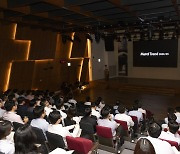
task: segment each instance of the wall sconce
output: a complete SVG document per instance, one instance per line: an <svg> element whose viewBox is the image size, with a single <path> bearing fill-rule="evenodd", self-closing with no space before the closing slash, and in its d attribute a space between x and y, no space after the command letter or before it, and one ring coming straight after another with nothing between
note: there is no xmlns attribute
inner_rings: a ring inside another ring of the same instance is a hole
<svg viewBox="0 0 180 154"><path fill-rule="evenodd" d="M68 61L67 66L70 67L71 65L70 61L69 63Z"/></svg>

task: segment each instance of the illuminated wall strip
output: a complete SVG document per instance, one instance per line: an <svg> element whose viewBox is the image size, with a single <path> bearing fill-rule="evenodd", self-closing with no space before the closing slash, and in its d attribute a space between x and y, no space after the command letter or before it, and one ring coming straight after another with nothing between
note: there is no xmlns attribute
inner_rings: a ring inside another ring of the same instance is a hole
<svg viewBox="0 0 180 154"><path fill-rule="evenodd" d="M14 24L13 37L14 40L16 35L17 24Z"/></svg>
<svg viewBox="0 0 180 154"><path fill-rule="evenodd" d="M88 52L89 61L88 65L89 69L89 81L92 81L92 67L91 54L91 42L88 38L87 40Z"/></svg>
<svg viewBox="0 0 180 154"><path fill-rule="evenodd" d="M8 64L7 74L6 79L7 79L6 82L4 89L4 91L8 90L10 77L12 65L12 62Z"/></svg>
<svg viewBox="0 0 180 154"><path fill-rule="evenodd" d="M28 41L28 45L27 49L26 60L30 59L29 58L30 49L31 45L31 41Z"/></svg>
<svg viewBox="0 0 180 154"><path fill-rule="evenodd" d="M81 63L81 65L79 71L78 80L80 81L81 78L82 68L84 60L82 58Z"/></svg>
<svg viewBox="0 0 180 154"><path fill-rule="evenodd" d="M68 58L71 59L71 54L72 50L73 42L70 42L70 45ZM75 31L74 33L72 33L71 37L73 40L74 37Z"/></svg>
<svg viewBox="0 0 180 154"><path fill-rule="evenodd" d="M35 60L35 62L43 62L54 61L54 59L45 59L41 60Z"/></svg>

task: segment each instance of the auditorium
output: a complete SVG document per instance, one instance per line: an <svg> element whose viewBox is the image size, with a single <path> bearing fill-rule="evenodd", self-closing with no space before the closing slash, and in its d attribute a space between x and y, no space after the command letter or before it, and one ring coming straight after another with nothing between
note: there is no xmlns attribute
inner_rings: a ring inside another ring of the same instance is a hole
<svg viewBox="0 0 180 154"><path fill-rule="evenodd" d="M68 154L72 153L80 154L180 154L180 148L180 36L180 1L174 0L75 0L0 0L0 7L0 113L0 154Z"/></svg>

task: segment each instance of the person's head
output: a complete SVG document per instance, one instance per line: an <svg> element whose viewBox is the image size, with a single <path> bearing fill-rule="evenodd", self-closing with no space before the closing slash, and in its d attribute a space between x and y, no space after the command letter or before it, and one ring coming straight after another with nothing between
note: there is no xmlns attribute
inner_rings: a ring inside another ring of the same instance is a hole
<svg viewBox="0 0 180 154"><path fill-rule="evenodd" d="M24 97L20 97L16 100L18 101L18 105L24 105L25 103L25 98Z"/></svg>
<svg viewBox="0 0 180 154"><path fill-rule="evenodd" d="M44 106L36 106L33 111L34 114L36 118L44 118L46 114L44 108Z"/></svg>
<svg viewBox="0 0 180 154"><path fill-rule="evenodd" d="M90 96L87 96L86 98L86 102L90 102Z"/></svg>
<svg viewBox="0 0 180 154"><path fill-rule="evenodd" d="M154 138L158 138L160 136L162 129L162 127L157 123L155 122L151 124L150 125L148 129L148 132L150 136Z"/></svg>
<svg viewBox="0 0 180 154"><path fill-rule="evenodd" d="M11 133L12 126L10 121L4 120L0 120L0 140L2 140L3 139Z"/></svg>
<svg viewBox="0 0 180 154"><path fill-rule="evenodd" d="M176 121L177 117L174 113L170 113L169 115L168 113L168 121Z"/></svg>
<svg viewBox="0 0 180 154"><path fill-rule="evenodd" d="M91 112L91 108L87 107L89 108L85 108L85 112L84 117L86 117L90 116L92 111Z"/></svg>
<svg viewBox="0 0 180 154"><path fill-rule="evenodd" d="M8 97L9 102L10 101L14 100L15 101L16 100L15 95L16 94L10 94Z"/></svg>
<svg viewBox="0 0 180 154"><path fill-rule="evenodd" d="M141 140L140 138L136 144L134 152L134 154L155 154L155 150L152 144L149 140L145 138L141 138Z"/></svg>
<svg viewBox="0 0 180 154"><path fill-rule="evenodd" d="M91 105L92 108L96 108L96 103L94 102L92 102Z"/></svg>
<svg viewBox="0 0 180 154"><path fill-rule="evenodd" d="M41 99L40 105L45 107L49 106L49 101L47 99L43 98L44 99Z"/></svg>
<svg viewBox="0 0 180 154"><path fill-rule="evenodd" d="M180 106L179 106L175 108L175 110L176 112L180 112Z"/></svg>
<svg viewBox="0 0 180 154"><path fill-rule="evenodd" d="M34 131L33 131L31 126L27 124L24 125L18 128L14 135L15 150L15 154L23 154L37 151L35 144L37 139L37 137Z"/></svg>
<svg viewBox="0 0 180 154"><path fill-rule="evenodd" d="M59 111L53 110L55 111L52 111L49 115L49 119L51 124L59 124L61 121L61 115Z"/></svg>
<svg viewBox="0 0 180 154"><path fill-rule="evenodd" d="M57 99L55 102L56 107L59 111L64 105L64 102L60 99Z"/></svg>
<svg viewBox="0 0 180 154"><path fill-rule="evenodd" d="M8 111L13 111L17 110L17 103L16 105L15 101L11 100L12 101L6 101L4 105L5 110Z"/></svg>
<svg viewBox="0 0 180 154"><path fill-rule="evenodd" d="M119 105L118 108L119 113L122 113L120 114L125 113L125 107L123 105Z"/></svg>
<svg viewBox="0 0 180 154"><path fill-rule="evenodd" d="M75 107L71 106L72 107L69 107L67 114L68 118L72 118L75 117L77 112Z"/></svg>
<svg viewBox="0 0 180 154"><path fill-rule="evenodd" d="M133 110L138 110L138 105L139 104L135 103L133 105Z"/></svg>
<svg viewBox="0 0 180 154"><path fill-rule="evenodd" d="M36 99L32 99L29 103L30 108L31 107L35 107L37 104L37 103Z"/></svg>
<svg viewBox="0 0 180 154"><path fill-rule="evenodd" d="M174 112L174 108L169 107L167 110L168 115L169 114L173 114Z"/></svg>
<svg viewBox="0 0 180 154"><path fill-rule="evenodd" d="M169 130L171 133L176 134L179 129L179 124L175 121L171 120L167 122L169 123L168 124Z"/></svg>
<svg viewBox="0 0 180 154"><path fill-rule="evenodd" d="M68 94L68 99L73 99L73 94L71 93Z"/></svg>
<svg viewBox="0 0 180 154"><path fill-rule="evenodd" d="M102 118L105 119L109 117L110 113L110 112L109 108L104 107L103 109L102 107L101 114Z"/></svg>

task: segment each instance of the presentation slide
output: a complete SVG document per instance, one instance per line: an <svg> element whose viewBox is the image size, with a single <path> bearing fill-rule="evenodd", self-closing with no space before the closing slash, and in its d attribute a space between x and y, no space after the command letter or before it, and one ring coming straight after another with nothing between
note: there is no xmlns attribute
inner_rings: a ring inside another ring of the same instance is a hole
<svg viewBox="0 0 180 154"><path fill-rule="evenodd" d="M159 40L145 41L141 41L133 42L133 66L136 67L177 67L178 47L178 40L176 39L174 40Z"/></svg>

